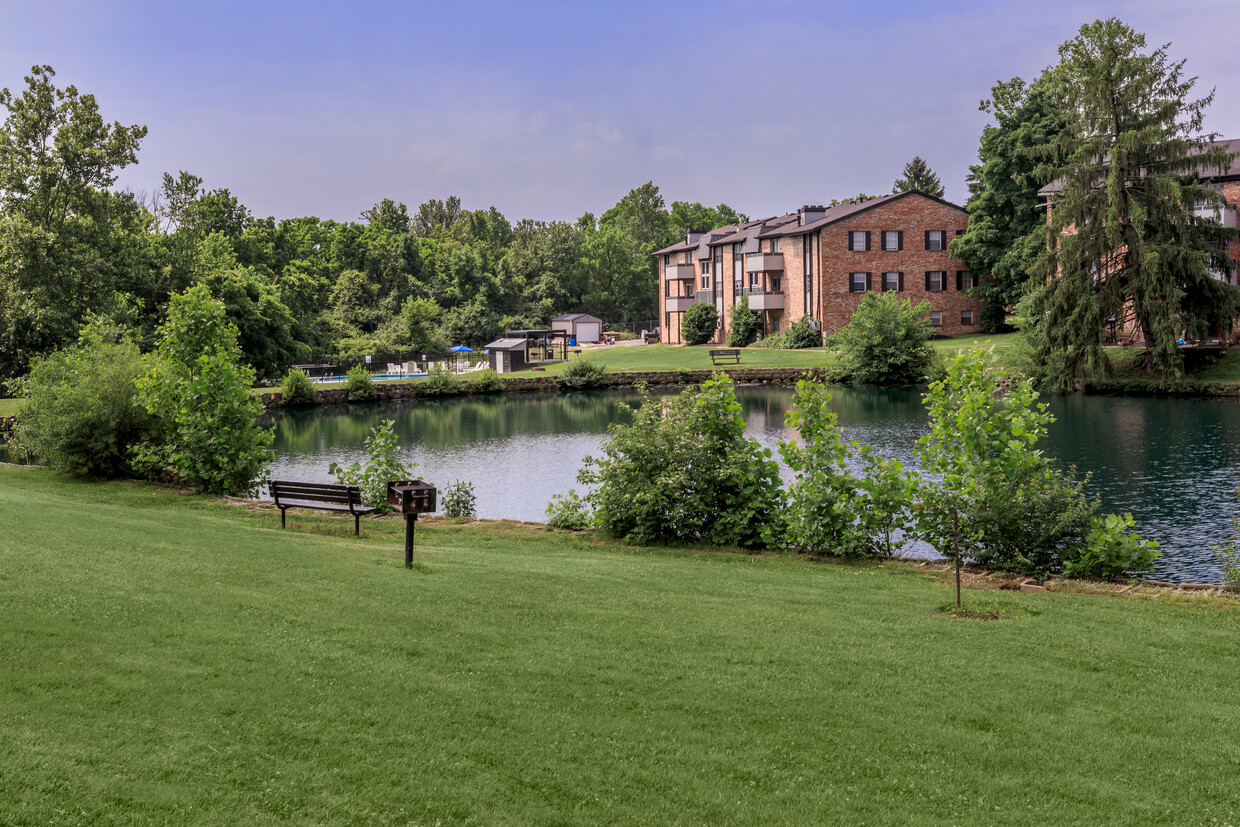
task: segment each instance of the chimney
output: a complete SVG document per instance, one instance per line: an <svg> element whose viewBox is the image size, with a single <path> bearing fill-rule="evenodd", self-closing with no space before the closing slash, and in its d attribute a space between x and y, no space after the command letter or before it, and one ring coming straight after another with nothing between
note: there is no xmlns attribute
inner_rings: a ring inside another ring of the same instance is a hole
<svg viewBox="0 0 1240 827"><path fill-rule="evenodd" d="M704 229L689 229L686 238L686 243L692 244L698 241L707 231Z"/></svg>
<svg viewBox="0 0 1240 827"><path fill-rule="evenodd" d="M798 211L799 217L798 225L803 226L824 217L826 209L823 205L805 205Z"/></svg>

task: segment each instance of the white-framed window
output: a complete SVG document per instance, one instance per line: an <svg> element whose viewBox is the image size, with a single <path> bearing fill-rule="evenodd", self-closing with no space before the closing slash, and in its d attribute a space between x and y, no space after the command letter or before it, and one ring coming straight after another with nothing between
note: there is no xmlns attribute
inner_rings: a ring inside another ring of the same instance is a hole
<svg viewBox="0 0 1240 827"><path fill-rule="evenodd" d="M930 311L930 324L935 327L942 326L942 315L940 311Z"/></svg>
<svg viewBox="0 0 1240 827"><path fill-rule="evenodd" d="M882 288L884 292L898 292L903 290L903 273L899 272L885 272L883 275Z"/></svg>
<svg viewBox="0 0 1240 827"><path fill-rule="evenodd" d="M976 279L972 272L967 270L956 272L957 290L969 290L976 286Z"/></svg>
<svg viewBox="0 0 1240 827"><path fill-rule="evenodd" d="M882 232L882 250L887 251L897 251L902 249L902 231L885 231Z"/></svg>
<svg viewBox="0 0 1240 827"><path fill-rule="evenodd" d="M929 292L941 292L947 290L947 271L927 271L925 275L925 289Z"/></svg>
<svg viewBox="0 0 1240 827"><path fill-rule="evenodd" d="M869 289L870 281L870 274L865 272L856 272L850 273L849 284L849 292L865 292Z"/></svg>
<svg viewBox="0 0 1240 827"><path fill-rule="evenodd" d="M869 231L849 231L849 245L848 249L851 251L866 251L869 247Z"/></svg>
<svg viewBox="0 0 1240 827"><path fill-rule="evenodd" d="M970 310L961 310L961 325L974 325L974 311Z"/></svg>
<svg viewBox="0 0 1240 827"><path fill-rule="evenodd" d="M925 234L925 250L946 250L947 245L946 230L928 230Z"/></svg>
<svg viewBox="0 0 1240 827"><path fill-rule="evenodd" d="M771 253L777 253L781 252L781 242L780 238L776 237L776 238L771 239Z"/></svg>

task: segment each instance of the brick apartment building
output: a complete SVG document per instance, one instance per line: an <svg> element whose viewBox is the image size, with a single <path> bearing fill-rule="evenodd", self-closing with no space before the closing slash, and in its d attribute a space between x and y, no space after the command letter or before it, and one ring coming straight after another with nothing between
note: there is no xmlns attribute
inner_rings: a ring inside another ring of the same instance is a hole
<svg viewBox="0 0 1240 827"><path fill-rule="evenodd" d="M680 322L683 312L696 302L714 303L720 319L716 342L727 341L731 307L743 300L762 315L766 334L778 332L805 316L819 322L824 333L833 333L845 326L866 291L894 292L916 304L929 300L931 322L938 333L948 336L977 331L980 303L966 293L974 278L946 250L949 241L966 230L967 215L962 207L919 192L905 192L828 208L808 206L787 215L702 231L690 231L684 241L656 252L659 264L663 341L682 344Z"/></svg>

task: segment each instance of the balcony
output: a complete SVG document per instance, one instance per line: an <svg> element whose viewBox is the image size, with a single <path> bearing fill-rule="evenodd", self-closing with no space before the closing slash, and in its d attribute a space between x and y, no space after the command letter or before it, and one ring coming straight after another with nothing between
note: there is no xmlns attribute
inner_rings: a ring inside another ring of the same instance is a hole
<svg viewBox="0 0 1240 827"><path fill-rule="evenodd" d="M1232 228L1237 227L1237 211L1235 206L1226 204L1219 208L1209 205L1201 204L1193 211L1198 218L1219 222L1223 227Z"/></svg>
<svg viewBox="0 0 1240 827"><path fill-rule="evenodd" d="M708 289L700 289L696 291L696 302L705 303L714 303L714 295L712 290Z"/></svg>
<svg viewBox="0 0 1240 827"><path fill-rule="evenodd" d="M683 312L698 301L697 296L674 296L665 298L665 308L666 312Z"/></svg>
<svg viewBox="0 0 1240 827"><path fill-rule="evenodd" d="M752 273L757 272L782 272L784 268L784 261L782 253L759 252L746 254L746 272Z"/></svg>
<svg viewBox="0 0 1240 827"><path fill-rule="evenodd" d="M697 275L697 268L695 264L678 263L665 265L665 280L694 280Z"/></svg>
<svg viewBox="0 0 1240 827"><path fill-rule="evenodd" d="M780 292L765 292L759 287L745 287L741 293L747 297L749 308L756 311L783 310L785 306L784 294Z"/></svg>

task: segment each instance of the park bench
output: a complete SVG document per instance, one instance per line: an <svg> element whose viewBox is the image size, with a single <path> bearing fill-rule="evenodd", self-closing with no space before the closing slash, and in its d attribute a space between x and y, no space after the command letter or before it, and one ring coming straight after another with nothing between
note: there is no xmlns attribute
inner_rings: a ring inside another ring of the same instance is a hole
<svg viewBox="0 0 1240 827"><path fill-rule="evenodd" d="M269 490L275 505L281 510L281 528L286 528L286 508L302 508L332 511L348 512L355 517L355 536L360 534L360 516L376 512L376 508L362 505L360 487L337 484L311 483L272 480L269 484Z"/></svg>
<svg viewBox="0 0 1240 827"><path fill-rule="evenodd" d="M739 349L710 349L709 354L713 365L726 364L740 364L740 353Z"/></svg>

